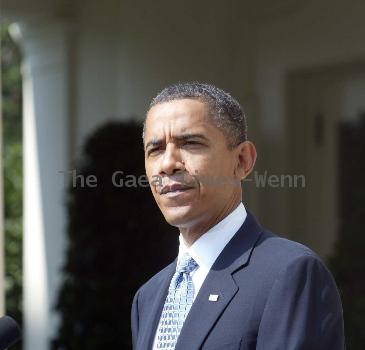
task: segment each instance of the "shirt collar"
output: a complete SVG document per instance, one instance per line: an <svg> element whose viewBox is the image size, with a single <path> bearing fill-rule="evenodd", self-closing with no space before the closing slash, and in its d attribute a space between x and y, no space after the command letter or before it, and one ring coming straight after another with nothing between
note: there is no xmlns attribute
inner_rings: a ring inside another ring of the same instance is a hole
<svg viewBox="0 0 365 350"><path fill-rule="evenodd" d="M217 224L210 229L200 237L188 248L181 233L179 239L180 243L179 250L179 258L186 252L198 263L199 267L209 270L212 266L219 255L227 244L242 225L247 217L247 213L242 201L233 211Z"/></svg>

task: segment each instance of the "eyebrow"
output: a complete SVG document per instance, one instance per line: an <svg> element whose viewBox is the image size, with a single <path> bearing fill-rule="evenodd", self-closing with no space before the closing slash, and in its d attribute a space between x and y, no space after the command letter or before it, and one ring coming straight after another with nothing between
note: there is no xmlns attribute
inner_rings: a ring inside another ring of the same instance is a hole
<svg viewBox="0 0 365 350"><path fill-rule="evenodd" d="M180 141L184 141L192 139L200 139L205 141L208 142L209 140L207 137L202 134L196 133L195 134L191 133L186 133L178 135L177 135L172 138L175 140ZM158 146L164 143L165 142L161 139L152 139L146 144L145 149L146 149L150 146Z"/></svg>

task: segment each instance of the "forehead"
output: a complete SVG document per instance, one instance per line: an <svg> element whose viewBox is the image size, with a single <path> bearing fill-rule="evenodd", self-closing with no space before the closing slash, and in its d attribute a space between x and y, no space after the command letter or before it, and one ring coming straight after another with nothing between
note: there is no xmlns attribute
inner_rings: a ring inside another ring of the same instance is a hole
<svg viewBox="0 0 365 350"><path fill-rule="evenodd" d="M196 99L180 99L157 104L150 109L146 117L145 128L145 134L147 135L153 133L171 131L179 132L188 131L193 128L208 129L212 127L212 124L208 115L208 107L206 103Z"/></svg>

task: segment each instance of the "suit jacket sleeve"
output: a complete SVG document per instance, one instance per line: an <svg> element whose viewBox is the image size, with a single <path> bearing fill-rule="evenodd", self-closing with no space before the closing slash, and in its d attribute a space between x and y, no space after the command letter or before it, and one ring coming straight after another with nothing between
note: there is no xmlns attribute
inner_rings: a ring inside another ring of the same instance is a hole
<svg viewBox="0 0 365 350"><path fill-rule="evenodd" d="M139 290L138 290L134 297L132 305L131 314L131 324L132 336L132 340L133 350L136 346L137 338L138 337L139 323L138 301L139 295Z"/></svg>
<svg viewBox="0 0 365 350"><path fill-rule="evenodd" d="M259 327L256 350L329 350L341 350L345 349L344 340L343 318L341 302L336 285L331 274L317 256L306 255L297 258L281 271L273 285L266 303Z"/></svg>

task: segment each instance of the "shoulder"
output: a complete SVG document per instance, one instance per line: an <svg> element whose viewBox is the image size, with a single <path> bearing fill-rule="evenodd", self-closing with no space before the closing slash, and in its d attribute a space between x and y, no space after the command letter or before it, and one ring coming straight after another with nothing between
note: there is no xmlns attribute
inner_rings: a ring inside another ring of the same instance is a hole
<svg viewBox="0 0 365 350"><path fill-rule="evenodd" d="M279 236L269 231L264 230L253 251L250 261L251 268L255 271L261 271L272 283L279 278L284 276L288 280L291 276L293 280L303 278L312 274L327 275L332 278L331 274L319 256L312 250L308 247L300 243Z"/></svg>
<svg viewBox="0 0 365 350"><path fill-rule="evenodd" d="M296 261L317 261L321 264L323 264L319 256L310 248L300 243L283 237L279 234L274 233L262 226L249 211L244 224L239 231L233 244L228 247L227 251L229 255L238 256L240 253L244 259L237 258L244 262L244 266L254 273L259 272L261 277L265 277L269 279Z"/></svg>
<svg viewBox="0 0 365 350"><path fill-rule="evenodd" d="M283 307L292 300L299 300L299 298L310 300L313 305L318 301L321 301L324 294L326 298L325 302L321 302L321 307L328 303L330 309L340 310L341 305L337 288L333 276L319 256L312 250L306 246L297 242L281 237L264 229L253 250L248 264L242 269L236 272L236 276L235 280L239 287L252 289L256 296L257 304L264 308L271 299L274 306L282 305ZM259 313L263 312L263 308Z"/></svg>
<svg viewBox="0 0 365 350"><path fill-rule="evenodd" d="M259 306L259 333L257 345L258 349L277 348L283 349L298 347L308 349L343 349L343 314L340 295L332 275L318 255L309 248L304 245L291 240L279 237L265 230L253 254L257 255L251 261L257 276L259 271L262 277L258 283L256 296L261 302Z"/></svg>
<svg viewBox="0 0 365 350"><path fill-rule="evenodd" d="M307 259L311 260L313 259L321 261L320 257L310 248L298 242L282 237L267 230L264 230L257 243L255 249L255 253L257 257L261 257L269 263L274 263L279 265L284 266L298 259Z"/></svg>

